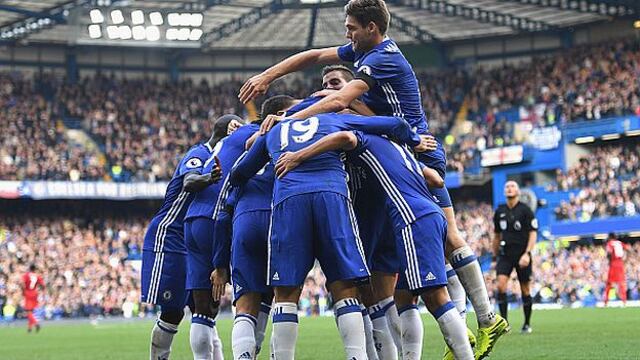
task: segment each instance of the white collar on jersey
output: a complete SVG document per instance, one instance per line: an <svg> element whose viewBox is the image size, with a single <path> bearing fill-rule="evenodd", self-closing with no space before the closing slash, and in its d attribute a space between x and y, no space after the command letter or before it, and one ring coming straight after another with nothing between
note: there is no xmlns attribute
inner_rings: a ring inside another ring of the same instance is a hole
<svg viewBox="0 0 640 360"><path fill-rule="evenodd" d="M205 145L211 154L212 151L213 153L213 148L211 146L208 141L206 143L205 141Z"/></svg>

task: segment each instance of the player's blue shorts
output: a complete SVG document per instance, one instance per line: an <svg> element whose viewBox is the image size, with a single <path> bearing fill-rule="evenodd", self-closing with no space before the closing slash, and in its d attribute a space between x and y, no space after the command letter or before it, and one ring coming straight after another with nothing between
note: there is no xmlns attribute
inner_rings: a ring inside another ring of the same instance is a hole
<svg viewBox="0 0 640 360"><path fill-rule="evenodd" d="M360 233L368 266L371 272L398 273L400 269L400 264L396 247L393 228L386 210L380 203L373 205L361 198L357 199L358 203L356 208L356 212ZM367 196L363 193L362 196Z"/></svg>
<svg viewBox="0 0 640 360"><path fill-rule="evenodd" d="M263 211L256 211L246 212L236 216L233 221L233 230L231 258L231 275L234 297L234 304L244 294L250 292L255 292L265 294L271 291L267 284L266 274L267 272L267 248L271 211Z"/></svg>
<svg viewBox="0 0 640 360"><path fill-rule="evenodd" d="M317 192L292 196L275 205L273 210L270 235L268 271L270 286L301 286L314 263L314 259L318 260L329 284L338 280L360 280L370 276L364 257L364 252L359 236L355 217L349 199L340 194L329 192Z"/></svg>
<svg viewBox="0 0 640 360"><path fill-rule="evenodd" d="M189 219L184 222L184 229L185 243L187 250L187 276L186 287L188 290L199 289L211 289L210 275L213 270L212 260L213 254L214 228L215 223L213 219L206 217L198 217Z"/></svg>
<svg viewBox="0 0 640 360"><path fill-rule="evenodd" d="M417 294L427 289L447 285L447 278L445 269L444 248L447 232L447 223L445 217L439 213L433 213L417 218L412 224L395 233L400 259L404 270L400 274L397 289L408 289Z"/></svg>
<svg viewBox="0 0 640 360"><path fill-rule="evenodd" d="M187 304L188 292L185 285L186 277L186 259L187 255L179 253L167 252L157 252L145 250L143 252L141 279L141 302L158 305L164 308L173 308L182 309Z"/></svg>

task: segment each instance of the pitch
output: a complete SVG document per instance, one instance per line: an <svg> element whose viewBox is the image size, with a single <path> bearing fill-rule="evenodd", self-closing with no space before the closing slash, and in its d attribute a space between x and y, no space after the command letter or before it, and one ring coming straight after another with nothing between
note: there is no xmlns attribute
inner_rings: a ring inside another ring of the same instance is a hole
<svg viewBox="0 0 640 360"><path fill-rule="evenodd" d="M498 343L490 359L640 359L637 340L640 336L640 311L636 308L611 308L607 309L575 309L535 311L533 321L534 332L529 335L520 335L518 330L522 322L521 310L510 312L513 330ZM96 326L88 323L76 324L45 323L42 333L28 335L24 326L0 327L0 338L2 342L2 359L8 360L57 359L73 360L90 358L96 360L116 359L121 360L148 358L148 337L152 324L146 321L126 322L98 322ZM301 318L296 358L302 360L338 359L344 357L340 340L333 317ZM444 344L435 323L430 316L425 315L425 343L423 359L440 359ZM175 342L171 358L176 360L191 359L188 336L189 332L188 322L183 322ZM218 329L225 346L225 358L231 358L230 337L232 323L230 318L218 321ZM475 329L474 318L469 316L469 327ZM265 351L259 358L269 359Z"/></svg>

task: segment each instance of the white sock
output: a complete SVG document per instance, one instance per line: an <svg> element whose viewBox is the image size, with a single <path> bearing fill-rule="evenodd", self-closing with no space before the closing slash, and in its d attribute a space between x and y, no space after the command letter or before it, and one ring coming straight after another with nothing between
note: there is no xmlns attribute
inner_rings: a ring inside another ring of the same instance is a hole
<svg viewBox="0 0 640 360"><path fill-rule="evenodd" d="M215 324L212 330L213 352L213 360L224 360L223 344L219 337Z"/></svg>
<svg viewBox="0 0 640 360"><path fill-rule="evenodd" d="M447 344L453 353L456 360L474 360L474 355L468 338L466 325L462 320L459 315L452 302L448 302L435 311L433 314L437 321L441 331Z"/></svg>
<svg viewBox="0 0 640 360"><path fill-rule="evenodd" d="M274 359L281 360L293 360L295 356L295 350L298 332L298 327L297 304L284 302L275 304L273 314L273 331L272 338Z"/></svg>
<svg viewBox="0 0 640 360"><path fill-rule="evenodd" d="M367 360L366 347L366 343L364 329L363 319L358 300L354 298L346 298L337 302L334 307L334 311L339 332L341 336L346 354L346 358L350 360Z"/></svg>
<svg viewBox="0 0 640 360"><path fill-rule="evenodd" d="M387 303L388 309L382 308L377 304L368 309L372 323L373 329L373 336L375 340L375 347L377 350L378 358L381 360L397 360L398 356L398 351L395 345L390 331L385 313L393 303Z"/></svg>
<svg viewBox="0 0 640 360"><path fill-rule="evenodd" d="M171 352L171 346L174 336L177 332L179 326L164 321L158 318L153 328L151 336L150 357L151 360L164 360L168 359Z"/></svg>
<svg viewBox="0 0 640 360"><path fill-rule="evenodd" d="M237 314L235 318L232 330L232 348L234 360L243 359L254 359L256 349L255 336L256 324L257 320L251 314Z"/></svg>
<svg viewBox="0 0 640 360"><path fill-rule="evenodd" d="M265 336L266 328L270 314L271 310L271 306L265 303L261 303L261 308L258 314L255 332L256 355L260 353Z"/></svg>
<svg viewBox="0 0 640 360"><path fill-rule="evenodd" d="M423 325L417 305L409 305L397 310L401 321L402 349L402 360L417 360L421 359L423 343Z"/></svg>
<svg viewBox="0 0 640 360"><path fill-rule="evenodd" d="M466 321L466 293L455 271L450 264L446 263L445 267L447 278L447 290L449 294L451 299L455 305L462 319Z"/></svg>
<svg viewBox="0 0 640 360"><path fill-rule="evenodd" d="M193 314L192 317L190 332L190 343L194 358L194 360L211 360L213 357L213 329L215 325L215 320L207 316L199 314Z"/></svg>
<svg viewBox="0 0 640 360"><path fill-rule="evenodd" d="M364 305L360 304L360 308L363 319L364 328L366 344L366 348L367 356L369 360L378 360L378 357L376 349L376 341L374 340L373 327L371 319L367 310Z"/></svg>
<svg viewBox="0 0 640 360"><path fill-rule="evenodd" d="M466 245L453 251L451 258L451 264L458 275L460 281L464 287L475 310L479 327L489 327L495 323L495 312L493 307L490 302L482 273L476 257L470 247Z"/></svg>
<svg viewBox="0 0 640 360"><path fill-rule="evenodd" d="M382 308L386 308L385 316L387 320L388 327L389 327L392 338L397 350L401 351L402 347L401 322L393 297L389 297L382 300L377 304Z"/></svg>

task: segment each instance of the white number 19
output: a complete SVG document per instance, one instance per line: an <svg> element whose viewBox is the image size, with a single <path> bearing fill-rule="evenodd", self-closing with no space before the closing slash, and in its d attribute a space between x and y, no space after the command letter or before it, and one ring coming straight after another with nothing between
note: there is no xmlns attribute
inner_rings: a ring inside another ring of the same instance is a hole
<svg viewBox="0 0 640 360"><path fill-rule="evenodd" d="M300 135L292 135L291 137L295 143L303 143L308 141L314 136L318 129L319 123L319 119L316 117L312 117L302 121L295 121L289 122L282 124L281 129L280 137L281 143L281 150L283 150L288 146L289 142L289 131L292 130L296 132L301 133Z"/></svg>

